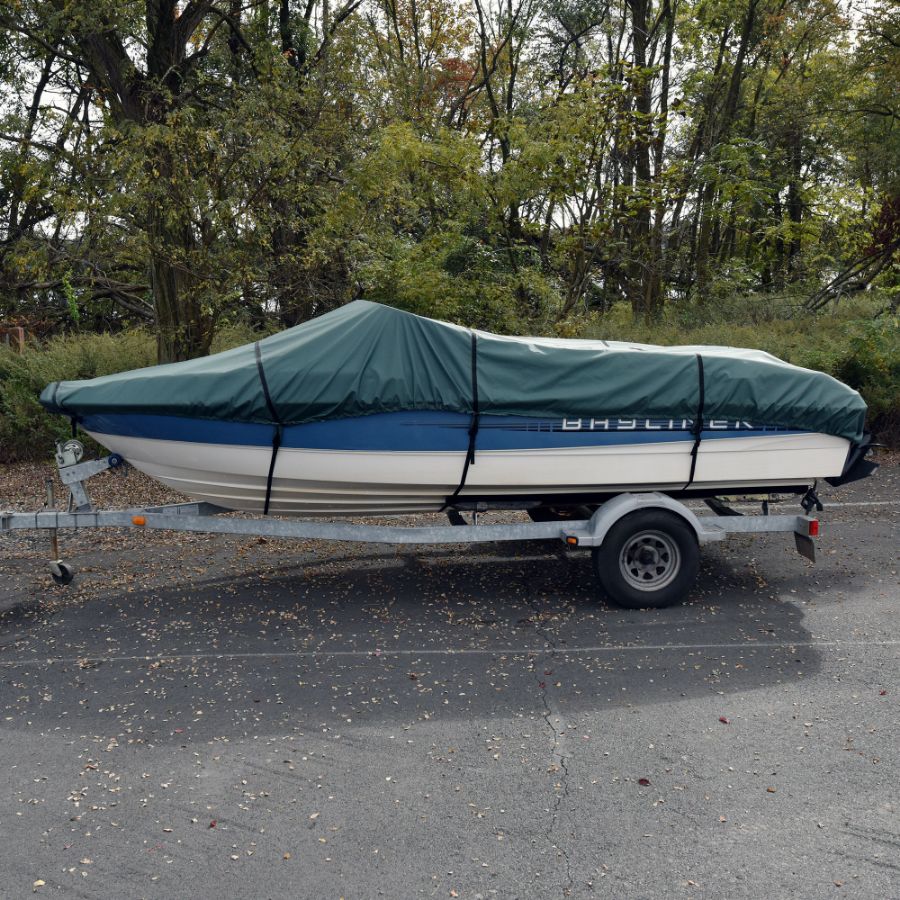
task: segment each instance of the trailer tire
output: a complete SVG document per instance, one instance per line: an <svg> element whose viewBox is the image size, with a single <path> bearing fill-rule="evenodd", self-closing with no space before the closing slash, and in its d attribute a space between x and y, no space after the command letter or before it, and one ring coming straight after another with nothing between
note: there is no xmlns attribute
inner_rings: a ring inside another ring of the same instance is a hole
<svg viewBox="0 0 900 900"><path fill-rule="evenodd" d="M682 602L695 581L699 566L699 549L695 531L683 518L674 513L656 509L644 509L627 514L609 530L601 545L593 550L592 559L595 573L610 600L617 605L629 609L662 608Z"/></svg>

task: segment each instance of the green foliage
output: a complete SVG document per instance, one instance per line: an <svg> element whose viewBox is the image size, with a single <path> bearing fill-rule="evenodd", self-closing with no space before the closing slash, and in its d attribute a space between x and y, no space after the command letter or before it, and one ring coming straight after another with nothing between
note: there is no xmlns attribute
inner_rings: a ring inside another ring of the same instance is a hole
<svg viewBox="0 0 900 900"><path fill-rule="evenodd" d="M462 323L511 332L577 333L585 318L610 310L682 329L741 323L747 306L760 323L794 319L803 299L872 283L883 289L900 284L900 131L897 127L900 20L895 3L875 0L851 18L836 0L781 4L764 0L612 0L493 0L387 0L178 4L178 26L171 27L172 3L17 0L0 4L0 316L27 322L36 331L151 329L161 360L203 354L221 344L224 325L262 330L291 326L362 295Z"/></svg>
<svg viewBox="0 0 900 900"><path fill-rule="evenodd" d="M77 296L74 288L71 282L70 273L67 271L62 274L62 287L72 321L77 325L80 320L80 312L78 307Z"/></svg>
<svg viewBox="0 0 900 900"><path fill-rule="evenodd" d="M872 413L874 425L886 440L900 443L900 317L894 316L858 323L846 333L846 342L830 370L837 378L856 388L866 398Z"/></svg>

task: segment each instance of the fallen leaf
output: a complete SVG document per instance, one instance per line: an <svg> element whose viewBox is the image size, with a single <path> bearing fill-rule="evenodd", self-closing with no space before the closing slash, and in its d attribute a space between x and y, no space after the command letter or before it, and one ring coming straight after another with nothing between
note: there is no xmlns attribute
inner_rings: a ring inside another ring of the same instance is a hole
<svg viewBox="0 0 900 900"><path fill-rule="evenodd" d="M720 716L718 721L723 724L730 724L730 720L728 718L724 716Z"/></svg>
<svg viewBox="0 0 900 900"><path fill-rule="evenodd" d="M649 779L644 777L638 779L638 784L642 786L649 786L651 783Z"/></svg>
<svg viewBox="0 0 900 900"><path fill-rule="evenodd" d="M35 891L39 888L45 885L47 883L42 879L38 879L33 882L33 891Z"/></svg>
<svg viewBox="0 0 900 900"><path fill-rule="evenodd" d="M774 793L776 792L776 788L771 786L766 789L768 793Z"/></svg>
<svg viewBox="0 0 900 900"><path fill-rule="evenodd" d="M214 820L211 820L208 827L211 829L216 828L217 824L217 819L212 819Z"/></svg>
<svg viewBox="0 0 900 900"><path fill-rule="evenodd" d="M283 860L287 860L291 859L291 852L287 852L283 854Z"/></svg>

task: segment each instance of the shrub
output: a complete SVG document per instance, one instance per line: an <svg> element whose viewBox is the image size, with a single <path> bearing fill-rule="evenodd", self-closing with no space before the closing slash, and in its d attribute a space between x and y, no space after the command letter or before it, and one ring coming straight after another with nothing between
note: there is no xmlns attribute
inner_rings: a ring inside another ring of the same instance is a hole
<svg viewBox="0 0 900 900"><path fill-rule="evenodd" d="M115 334L76 334L53 339L41 347L30 345L21 355L0 344L0 464L31 459L46 459L56 441L70 435L70 425L64 417L47 413L37 400L41 391L53 381L84 379L154 365L156 361L156 342L152 334L141 329ZM213 340L212 351L217 352L256 340L260 335L245 324L223 326ZM97 447L98 454L106 452Z"/></svg>
<svg viewBox="0 0 900 900"><path fill-rule="evenodd" d="M55 441L68 435L70 426L63 417L46 413L38 401L39 393L52 381L88 378L151 365L155 362L156 349L154 337L143 331L132 331L114 335L73 335L55 339L42 348L29 347L21 355L0 344L0 464L21 460L46 458Z"/></svg>
<svg viewBox="0 0 900 900"><path fill-rule="evenodd" d="M879 319L865 324L849 334L844 352L835 359L833 375L859 390L870 406L870 426L885 442L895 445L900 444L900 317Z"/></svg>

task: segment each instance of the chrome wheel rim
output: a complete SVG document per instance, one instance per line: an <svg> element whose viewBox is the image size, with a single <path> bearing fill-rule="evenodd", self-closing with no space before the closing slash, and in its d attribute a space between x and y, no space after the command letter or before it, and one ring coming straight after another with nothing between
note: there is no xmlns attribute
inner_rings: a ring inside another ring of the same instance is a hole
<svg viewBox="0 0 900 900"><path fill-rule="evenodd" d="M662 532L654 530L646 530L633 535L624 545L619 556L619 564L620 572L627 583L638 590L650 592L660 590L672 582L679 572L681 563L679 547L670 536Z"/></svg>

